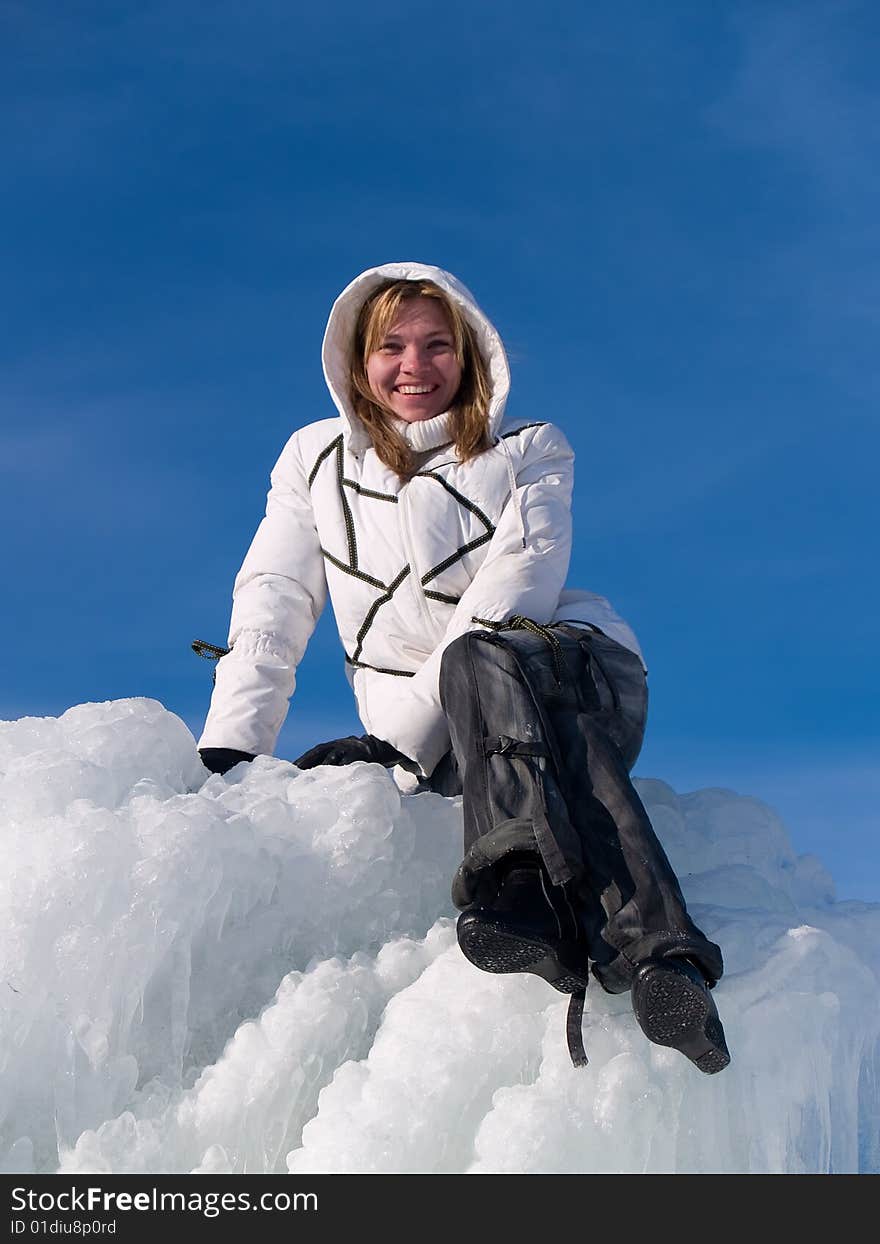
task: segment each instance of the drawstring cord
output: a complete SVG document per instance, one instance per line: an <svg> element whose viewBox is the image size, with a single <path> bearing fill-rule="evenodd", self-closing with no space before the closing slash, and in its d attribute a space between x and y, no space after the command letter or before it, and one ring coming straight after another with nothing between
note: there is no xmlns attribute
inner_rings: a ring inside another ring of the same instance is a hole
<svg viewBox="0 0 880 1244"><path fill-rule="evenodd" d="M500 438L496 443L500 446L505 457L511 493L511 500L516 513L521 537L522 548L526 549L526 537L520 497L518 492L515 472L511 452L504 438Z"/></svg>
<svg viewBox="0 0 880 1244"><path fill-rule="evenodd" d="M232 649L211 644L206 641L196 639L191 644L191 649L198 656L211 661L217 662L221 658L229 653ZM212 675L212 682L216 686L216 667Z"/></svg>
<svg viewBox="0 0 880 1244"><path fill-rule="evenodd" d="M191 648L198 656L208 660L216 661L229 653L231 649L211 644L206 641L198 640L194 640L191 644Z"/></svg>
<svg viewBox="0 0 880 1244"><path fill-rule="evenodd" d="M553 659L555 680L558 686L562 681L562 647L558 638L553 632L550 626L541 624L521 615L513 615L508 619L502 622L497 622L472 616L472 622L497 632L505 630L526 630L543 638L550 647Z"/></svg>

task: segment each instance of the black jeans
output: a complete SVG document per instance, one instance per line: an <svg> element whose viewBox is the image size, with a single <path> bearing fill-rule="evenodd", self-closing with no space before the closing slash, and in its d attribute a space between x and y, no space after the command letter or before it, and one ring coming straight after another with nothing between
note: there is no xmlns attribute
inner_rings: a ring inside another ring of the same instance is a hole
<svg viewBox="0 0 880 1244"><path fill-rule="evenodd" d="M461 909L498 890L494 869L510 853L539 853L553 884L563 886L580 914L593 973L609 993L629 989L636 967L648 958L684 956L698 963L711 985L723 974L721 950L704 936L690 918L678 882L629 776L641 748L647 712L647 686L640 658L597 630L561 623L552 627L471 631L453 642L445 652L440 675L441 698L453 746L429 780L430 788L444 795L463 794L464 860L453 881L452 900Z"/></svg>

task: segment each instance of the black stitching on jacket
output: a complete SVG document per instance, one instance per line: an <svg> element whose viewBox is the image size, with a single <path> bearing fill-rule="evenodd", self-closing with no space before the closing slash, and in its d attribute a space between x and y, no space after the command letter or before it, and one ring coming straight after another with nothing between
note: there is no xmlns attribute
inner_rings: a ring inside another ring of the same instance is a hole
<svg viewBox="0 0 880 1244"><path fill-rule="evenodd" d="M316 460L308 478L308 486L311 487L323 462L337 447L342 445L343 438L341 434L336 438L321 451Z"/></svg>
<svg viewBox="0 0 880 1244"><path fill-rule="evenodd" d="M359 570L354 569L330 553L322 547L321 551L324 557L339 570L373 586L381 589L386 592L389 587L385 583Z"/></svg>
<svg viewBox="0 0 880 1244"><path fill-rule="evenodd" d="M533 428L547 426L546 421L540 421L538 422L530 423L508 432L502 434L501 439L505 439L517 435L523 431Z"/></svg>
<svg viewBox="0 0 880 1244"><path fill-rule="evenodd" d="M392 583L388 585L385 594L375 600L371 606L357 635L357 645L352 660L357 661L360 656L365 638L380 607L391 600L395 591L410 573L411 567L407 564Z"/></svg>
<svg viewBox="0 0 880 1244"><path fill-rule="evenodd" d="M337 452L337 476L349 551L349 562L351 570L358 570L358 561L356 535L353 518L344 489L344 447L342 437L339 437Z"/></svg>
<svg viewBox="0 0 880 1244"><path fill-rule="evenodd" d="M467 554L491 540L494 532L488 531L481 536L458 549L441 563L431 569L422 577L421 582L423 586Z"/></svg>
<svg viewBox="0 0 880 1244"><path fill-rule="evenodd" d="M449 595L439 592L425 589L423 594L429 598L445 603L453 605L457 605L460 601L461 597Z"/></svg>
<svg viewBox="0 0 880 1244"><path fill-rule="evenodd" d="M417 472L418 477L434 479L439 483L465 508L475 515L484 525L488 531L494 533L495 527L491 521L482 510L439 475L431 471Z"/></svg>
<svg viewBox="0 0 880 1244"><path fill-rule="evenodd" d="M377 667L361 661L353 659L346 654L345 659L346 663L355 668L362 668L367 669L384 674L402 677L414 677L414 671L403 671L389 668Z"/></svg>
<svg viewBox="0 0 880 1244"><path fill-rule="evenodd" d="M341 483L345 486L351 488L359 494L368 498L397 503L399 499L397 495L383 493L363 487L355 481L347 478L343 478Z"/></svg>

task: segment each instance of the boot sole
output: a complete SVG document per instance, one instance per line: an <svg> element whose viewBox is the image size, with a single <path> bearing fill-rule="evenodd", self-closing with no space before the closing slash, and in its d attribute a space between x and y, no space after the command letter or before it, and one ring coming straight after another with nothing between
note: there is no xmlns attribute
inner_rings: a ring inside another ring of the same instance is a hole
<svg viewBox="0 0 880 1244"><path fill-rule="evenodd" d="M687 1057L705 1074L715 1074L729 1065L730 1057L718 1012L708 991L684 974L658 965L645 974L634 996L634 1008L638 1022L648 1039L654 1043L676 1049Z"/></svg>
<svg viewBox="0 0 880 1244"><path fill-rule="evenodd" d="M529 972L540 977L560 992L570 994L585 990L589 981L586 964L581 972L577 966L560 958L560 946L527 934L497 920L488 912L465 912L459 918L457 924L458 943L465 957L475 966L484 971L495 973Z"/></svg>

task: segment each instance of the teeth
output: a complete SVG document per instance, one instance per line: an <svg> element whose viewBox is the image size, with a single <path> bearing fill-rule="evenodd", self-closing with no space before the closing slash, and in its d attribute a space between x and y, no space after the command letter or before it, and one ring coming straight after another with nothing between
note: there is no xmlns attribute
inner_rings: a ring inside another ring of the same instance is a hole
<svg viewBox="0 0 880 1244"><path fill-rule="evenodd" d="M398 386L398 391L406 395L426 394L432 391L435 386Z"/></svg>

